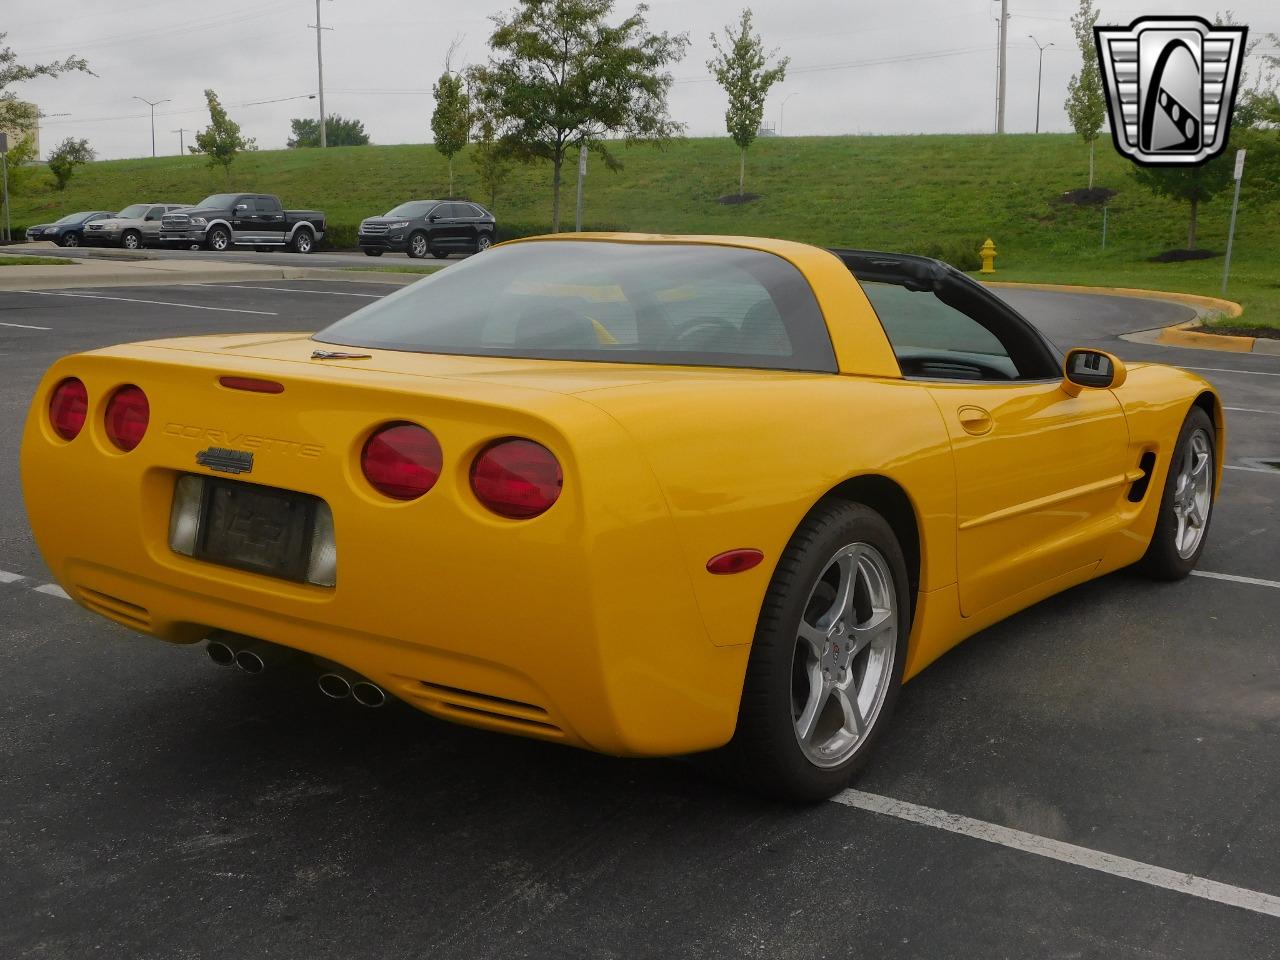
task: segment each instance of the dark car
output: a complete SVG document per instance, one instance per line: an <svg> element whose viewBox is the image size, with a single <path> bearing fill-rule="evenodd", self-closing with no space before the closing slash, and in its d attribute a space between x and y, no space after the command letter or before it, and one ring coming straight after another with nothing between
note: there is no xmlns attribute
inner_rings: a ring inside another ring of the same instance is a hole
<svg viewBox="0 0 1280 960"><path fill-rule="evenodd" d="M82 245L85 227L88 223L113 217L115 213L111 211L84 211L67 215L52 223L29 226L26 232L27 242L42 240L52 241L63 247L73 247Z"/></svg>
<svg viewBox="0 0 1280 960"><path fill-rule="evenodd" d="M469 201L412 200L401 204L382 216L369 218L360 223L358 243L367 256L378 256L387 251L406 253L410 258L422 258L430 254L437 258L444 258L453 253L477 253L486 250L494 242L496 223L494 216L484 208Z"/></svg>
<svg viewBox="0 0 1280 960"><path fill-rule="evenodd" d="M198 245L219 252L230 249L234 245L257 247L286 247L298 253L309 254L324 237L326 226L325 213L313 210L285 210L275 195L243 193L213 194L192 207L165 214L161 222L159 238L161 245L167 247L187 247Z"/></svg>

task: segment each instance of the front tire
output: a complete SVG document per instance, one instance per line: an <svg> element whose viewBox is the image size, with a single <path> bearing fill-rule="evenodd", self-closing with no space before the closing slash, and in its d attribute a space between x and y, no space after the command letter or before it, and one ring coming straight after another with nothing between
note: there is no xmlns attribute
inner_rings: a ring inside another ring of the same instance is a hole
<svg viewBox="0 0 1280 960"><path fill-rule="evenodd" d="M1216 431L1208 414L1199 407L1193 407L1184 421L1174 448L1160 503L1158 519L1148 548L1139 567L1152 578L1163 580L1185 579L1196 566L1205 545L1213 508L1216 471Z"/></svg>
<svg viewBox="0 0 1280 960"><path fill-rule="evenodd" d="M813 510L796 531L780 559L764 600L750 656L735 735L724 751L740 779L759 792L792 800L813 801L826 799L848 786L853 773L863 766L889 721L901 687L911 621L910 594L904 554L891 527L881 515L863 504L828 500Z"/></svg>
<svg viewBox="0 0 1280 960"><path fill-rule="evenodd" d="M299 229L295 233L291 241L291 247L294 252L300 254L310 254L314 248L314 237L310 230L304 229Z"/></svg>
<svg viewBox="0 0 1280 960"><path fill-rule="evenodd" d="M224 252L228 250L231 244L231 236L228 230L223 227L214 227L208 234L206 241L206 247L210 250L217 252Z"/></svg>
<svg viewBox="0 0 1280 960"><path fill-rule="evenodd" d="M78 247L80 244L80 239L78 235L73 233L67 233L59 241L59 245L65 247Z"/></svg>
<svg viewBox="0 0 1280 960"><path fill-rule="evenodd" d="M407 252L408 257L412 259L421 259L426 257L429 251L429 241L427 235L421 231L416 231L408 237Z"/></svg>
<svg viewBox="0 0 1280 960"><path fill-rule="evenodd" d="M136 250L142 248L142 240L139 231L130 230L125 232L121 239L123 248L131 250Z"/></svg>

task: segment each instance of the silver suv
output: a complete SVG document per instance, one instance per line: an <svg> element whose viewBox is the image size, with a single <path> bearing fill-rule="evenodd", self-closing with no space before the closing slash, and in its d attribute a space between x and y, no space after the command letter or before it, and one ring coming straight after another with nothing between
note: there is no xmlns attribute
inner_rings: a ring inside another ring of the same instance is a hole
<svg viewBox="0 0 1280 960"><path fill-rule="evenodd" d="M111 218L93 222L86 227L83 238L83 243L91 245L120 246L129 249L137 249L149 245L158 245L162 218L166 213L184 208L189 204L158 203L133 203Z"/></svg>

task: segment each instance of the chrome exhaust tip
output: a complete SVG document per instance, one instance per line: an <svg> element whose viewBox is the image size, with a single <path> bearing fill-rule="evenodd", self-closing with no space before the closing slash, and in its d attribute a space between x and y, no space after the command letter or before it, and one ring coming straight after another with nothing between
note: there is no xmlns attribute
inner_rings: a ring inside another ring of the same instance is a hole
<svg viewBox="0 0 1280 960"><path fill-rule="evenodd" d="M237 652L227 644L219 640L209 639L206 645L206 653L214 663L220 666L230 666L237 663Z"/></svg>
<svg viewBox="0 0 1280 960"><path fill-rule="evenodd" d="M356 702L362 706L372 708L382 707L387 702L387 695L381 687L369 681L359 681L351 685L350 690L351 695Z"/></svg>
<svg viewBox="0 0 1280 960"><path fill-rule="evenodd" d="M353 694L353 686L348 679L340 674L329 672L321 675L317 682L319 688L324 695L332 699L338 700L345 699Z"/></svg>
<svg viewBox="0 0 1280 960"><path fill-rule="evenodd" d="M261 655L253 650L241 650L235 654L234 659L235 665L244 672L251 675L261 674L266 669L266 663Z"/></svg>

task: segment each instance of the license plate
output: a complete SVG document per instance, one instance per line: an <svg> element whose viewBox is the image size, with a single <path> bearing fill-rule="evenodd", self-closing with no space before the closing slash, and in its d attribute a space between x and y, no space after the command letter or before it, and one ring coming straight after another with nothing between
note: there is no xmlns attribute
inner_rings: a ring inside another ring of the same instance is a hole
<svg viewBox="0 0 1280 960"><path fill-rule="evenodd" d="M296 581L306 581L318 498L306 494L237 481L205 478L203 518L194 556L207 561Z"/></svg>

